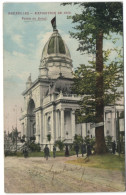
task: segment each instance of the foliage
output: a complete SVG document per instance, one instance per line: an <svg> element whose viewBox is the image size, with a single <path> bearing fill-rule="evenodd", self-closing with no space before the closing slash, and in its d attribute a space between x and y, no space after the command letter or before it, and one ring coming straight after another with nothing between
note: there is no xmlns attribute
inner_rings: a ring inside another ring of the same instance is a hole
<svg viewBox="0 0 126 195"><path fill-rule="evenodd" d="M16 156L17 152L16 151L6 150L4 152L5 157L10 156Z"/></svg>
<svg viewBox="0 0 126 195"><path fill-rule="evenodd" d="M8 134L8 137L10 137L13 143L14 144L19 137L20 131L19 133L16 127L14 130L13 128L13 131Z"/></svg>
<svg viewBox="0 0 126 195"><path fill-rule="evenodd" d="M87 136L84 138L80 135L75 134L74 138L73 147L73 149L75 145L78 144L80 148L83 143L87 145L90 144L92 150L94 150L95 140L95 138L89 138L89 136Z"/></svg>
<svg viewBox="0 0 126 195"><path fill-rule="evenodd" d="M50 143L51 139L51 134L48 134L47 137L47 139Z"/></svg>
<svg viewBox="0 0 126 195"><path fill-rule="evenodd" d="M96 116L95 118L96 108L96 100L95 96L96 88L96 79L97 75L95 61L89 61L89 65L87 65L81 64L77 69L74 74L74 83L72 87L73 93L77 94L82 95L81 101L79 102L81 110L76 110L76 121L77 123L84 122L96 122ZM123 59L121 55L120 54L120 51L116 50L117 54L117 58L118 58L116 62L113 61L109 64L107 64L107 60L109 59L109 56L105 57L104 67L103 72L103 96L104 106L108 105L115 104L115 101L120 99L122 96L122 92L121 88L118 87L123 87ZM120 58L119 59L119 54L120 56ZM111 53L108 54L111 55Z"/></svg>
<svg viewBox="0 0 126 195"><path fill-rule="evenodd" d="M25 141L25 137L27 136L23 135L21 139L21 142L24 143Z"/></svg>
<svg viewBox="0 0 126 195"><path fill-rule="evenodd" d="M29 147L30 151L34 152L37 151L35 152L40 152L41 149L40 144L38 144L33 141L32 142L28 144L28 149Z"/></svg>
<svg viewBox="0 0 126 195"><path fill-rule="evenodd" d="M76 145L76 144L81 145L83 142L83 137L80 135L75 134L74 139L74 140L73 144Z"/></svg>
<svg viewBox="0 0 126 195"><path fill-rule="evenodd" d="M84 52L96 54L96 38L100 31L102 31L105 40L106 39L111 38L110 33L111 32L120 33L118 32L122 33L123 29L123 10L122 3L120 2L109 2L89 3L82 2L78 3L73 3L73 5L78 6L81 8L81 13L73 15L71 18L73 23L77 24L75 25L77 26L73 27L76 31L72 32L70 32L71 36L79 41L79 45L78 50L82 52L83 53ZM62 4L67 6L67 3Z"/></svg>
<svg viewBox="0 0 126 195"><path fill-rule="evenodd" d="M30 136L30 141L35 141L36 139L35 135L34 137L33 135L31 138Z"/></svg>
<svg viewBox="0 0 126 195"><path fill-rule="evenodd" d="M62 151L64 147L64 141L58 140L56 142L55 140L55 145L60 149L58 150Z"/></svg>
<svg viewBox="0 0 126 195"><path fill-rule="evenodd" d="M89 138L89 136L87 136L84 138L84 142L86 145L90 144L92 150L95 150L94 145L95 147L95 138Z"/></svg>

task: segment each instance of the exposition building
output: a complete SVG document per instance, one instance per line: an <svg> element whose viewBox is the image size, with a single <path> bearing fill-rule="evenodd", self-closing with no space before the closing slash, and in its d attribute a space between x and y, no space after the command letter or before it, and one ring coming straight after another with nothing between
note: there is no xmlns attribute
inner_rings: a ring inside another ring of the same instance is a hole
<svg viewBox="0 0 126 195"><path fill-rule="evenodd" d="M22 135L25 135L27 140L34 136L36 137L36 142L41 144L42 149L48 142L47 135L51 134L51 139L50 144L53 145L56 140L65 140L66 143L72 143L74 139L74 134L79 134L84 137L88 135L91 137L95 137L95 130L94 126L90 123L84 124L76 124L75 115L76 109L79 109L79 101L82 97L75 94L72 94L71 85L73 83L72 66L73 68L72 61L69 49L56 28L55 27L51 36L45 45L42 54L40 61L39 72L39 76L33 83L30 75L26 83L26 90L22 93L24 98L24 108L22 112L21 122L22 126ZM113 138L115 141L117 136L115 128L116 124L116 108L106 107L105 112L105 135L111 135ZM122 106L119 112L122 112L124 108Z"/></svg>

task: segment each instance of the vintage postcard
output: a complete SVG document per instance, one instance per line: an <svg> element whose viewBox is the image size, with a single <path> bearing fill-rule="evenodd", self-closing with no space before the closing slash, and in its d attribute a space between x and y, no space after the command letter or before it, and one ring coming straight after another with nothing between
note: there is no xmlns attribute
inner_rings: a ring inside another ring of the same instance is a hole
<svg viewBox="0 0 126 195"><path fill-rule="evenodd" d="M81 2L53 2L25 3L21 2L3 3L3 57L4 79L4 189L5 193L63 193L96 192L121 192L125 191L125 141L124 118L124 78L123 45L123 1L102 2L88 1Z"/></svg>

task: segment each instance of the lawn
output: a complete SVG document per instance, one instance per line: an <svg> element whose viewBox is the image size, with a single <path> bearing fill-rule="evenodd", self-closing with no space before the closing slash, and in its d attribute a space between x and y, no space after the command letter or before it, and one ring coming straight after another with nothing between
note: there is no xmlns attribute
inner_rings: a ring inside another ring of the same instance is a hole
<svg viewBox="0 0 126 195"><path fill-rule="evenodd" d="M68 163L84 166L89 167L100 168L105 169L116 170L125 171L125 159L124 155L119 156L121 157L115 155L109 154L106 154L102 155L93 155L88 158L90 159L85 159L85 157L81 158L77 158L76 160L67 161L67 163Z"/></svg>
<svg viewBox="0 0 126 195"><path fill-rule="evenodd" d="M29 157L44 157L44 152L42 151L40 152L29 152L28 158ZM56 153L56 157L63 156L65 156L65 152L63 151L57 151ZM17 157L23 157L24 156L22 152L17 152ZM75 155L75 151L70 151L70 156ZM50 156L53 157L53 152L50 152Z"/></svg>

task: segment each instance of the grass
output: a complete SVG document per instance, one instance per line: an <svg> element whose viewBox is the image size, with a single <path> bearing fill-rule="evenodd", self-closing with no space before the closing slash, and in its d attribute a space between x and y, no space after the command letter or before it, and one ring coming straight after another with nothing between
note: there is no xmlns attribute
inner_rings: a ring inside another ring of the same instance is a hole
<svg viewBox="0 0 126 195"><path fill-rule="evenodd" d="M44 152L29 152L29 155L27 156L32 157L44 157ZM65 152L63 151L57 151L56 153L56 157L58 157L65 156ZM18 157L23 157L24 156L22 152L17 152L17 155L14 155ZM70 151L70 156L75 155L75 151ZM53 152L50 152L50 156L53 157Z"/></svg>
<svg viewBox="0 0 126 195"><path fill-rule="evenodd" d="M119 156L121 157L115 155L109 154L105 154L103 155L93 155L89 157L89 161L87 158L85 161L85 157L83 158L78 158L77 160L67 161L67 163L69 163L83 166L90 167L99 168L103 169L116 170L125 171L125 159L124 155Z"/></svg>

